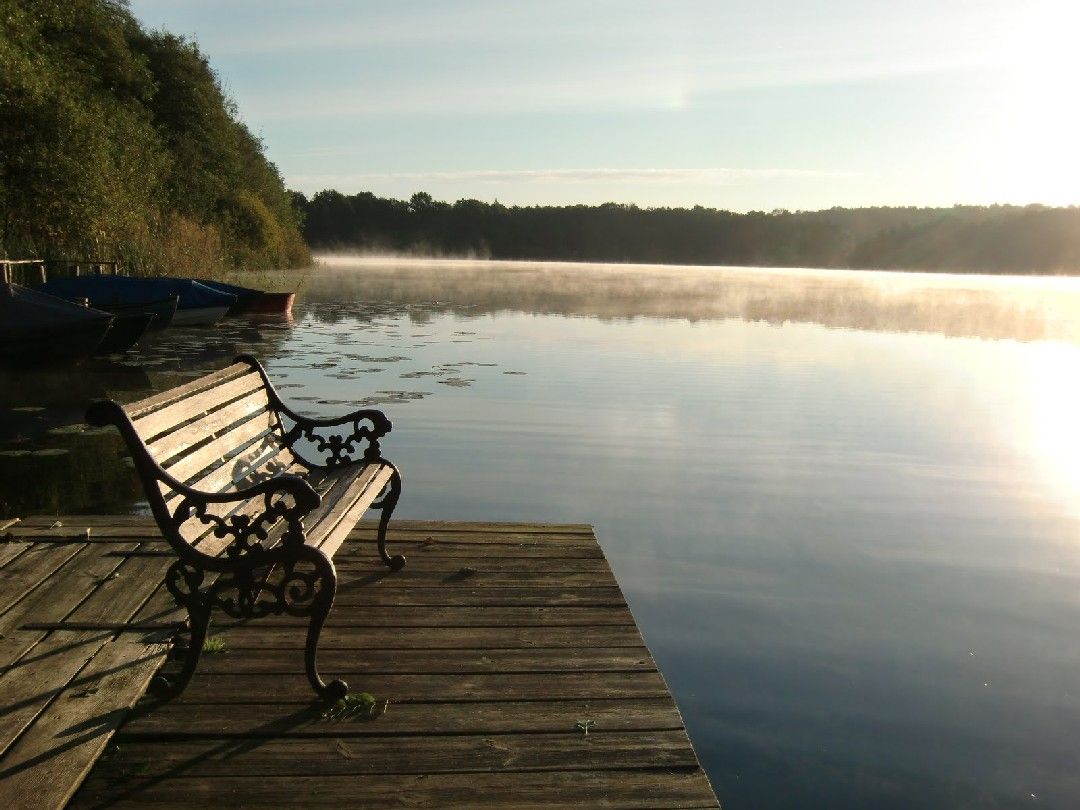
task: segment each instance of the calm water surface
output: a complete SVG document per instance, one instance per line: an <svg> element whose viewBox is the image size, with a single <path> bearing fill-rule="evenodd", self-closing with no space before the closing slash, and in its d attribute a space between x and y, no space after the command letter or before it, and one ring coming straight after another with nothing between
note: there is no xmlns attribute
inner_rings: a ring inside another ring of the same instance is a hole
<svg viewBox="0 0 1080 810"><path fill-rule="evenodd" d="M332 415L360 402L379 403L396 423L383 448L406 475L400 517L593 523L642 630L678 702L699 755L725 807L1077 806L1080 802L1080 498L1080 285L1077 281L812 271L332 259L306 280L291 324L229 321L210 329L169 330L134 354L70 373L8 375L0 381L0 508L9 512L133 509L141 498L126 468L99 453L109 438L66 428L94 395L132 400L250 350L264 358L282 393L310 414ZM30 469L43 476L41 486L24 484Z"/></svg>

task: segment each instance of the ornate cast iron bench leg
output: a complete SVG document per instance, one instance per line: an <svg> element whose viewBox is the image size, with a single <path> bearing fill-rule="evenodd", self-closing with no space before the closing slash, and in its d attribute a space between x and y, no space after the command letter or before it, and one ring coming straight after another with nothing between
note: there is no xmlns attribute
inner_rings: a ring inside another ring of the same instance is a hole
<svg viewBox="0 0 1080 810"><path fill-rule="evenodd" d="M402 481L399 471L394 466L394 472L380 498L370 507L381 511L377 537L378 543L378 552L383 562L393 571L397 571L403 568L406 563L405 555L398 554L391 556L386 552L386 535L389 522L400 497L402 486Z"/></svg>
<svg viewBox="0 0 1080 810"><path fill-rule="evenodd" d="M315 564L318 575L318 589L311 606L311 613L305 649L305 666L307 676L316 693L324 700L332 702L345 697L348 692L348 684L339 678L326 684L318 673L317 663L318 643L323 626L335 599L337 583L336 570L332 560L317 551L311 550L310 558Z"/></svg>
<svg viewBox="0 0 1080 810"><path fill-rule="evenodd" d="M211 612L211 605L207 594L200 590L204 577L203 572L177 561L171 566L166 575L165 583L178 605L186 609L188 614L189 646L182 651L183 661L180 673L172 680L159 673L154 678L149 687L152 694L162 700L169 700L177 696L186 688L196 668L206 640Z"/></svg>

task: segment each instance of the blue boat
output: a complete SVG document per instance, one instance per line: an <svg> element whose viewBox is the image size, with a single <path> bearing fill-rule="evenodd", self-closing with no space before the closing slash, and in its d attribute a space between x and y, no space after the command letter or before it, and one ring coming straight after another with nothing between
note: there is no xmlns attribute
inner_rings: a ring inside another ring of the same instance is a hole
<svg viewBox="0 0 1080 810"><path fill-rule="evenodd" d="M62 278L53 278L36 288L51 295L70 300L87 299L92 307L109 307L128 304L140 304L173 296L178 298L177 309L172 321L173 325L211 324L223 317L236 300L236 296L217 291L191 279L149 278L109 275L88 275Z"/></svg>

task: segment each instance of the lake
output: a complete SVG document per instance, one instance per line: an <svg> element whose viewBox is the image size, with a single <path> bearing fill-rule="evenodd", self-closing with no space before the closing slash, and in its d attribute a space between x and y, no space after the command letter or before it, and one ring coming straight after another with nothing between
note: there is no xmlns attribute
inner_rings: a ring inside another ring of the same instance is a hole
<svg viewBox="0 0 1080 810"><path fill-rule="evenodd" d="M1080 625L1080 280L831 271L338 258L328 258L304 280L292 323L228 320L213 328L168 330L134 353L69 372L6 374L0 380L0 506L7 513L138 510L141 498L128 468L106 452L112 437L70 427L93 396L133 400L250 351L263 358L283 395L308 414L333 415L359 403L379 405L395 422L383 449L401 468L406 483L398 517L592 523L684 717L699 755L725 807L1075 806L1080 800L1080 648L1073 634Z"/></svg>

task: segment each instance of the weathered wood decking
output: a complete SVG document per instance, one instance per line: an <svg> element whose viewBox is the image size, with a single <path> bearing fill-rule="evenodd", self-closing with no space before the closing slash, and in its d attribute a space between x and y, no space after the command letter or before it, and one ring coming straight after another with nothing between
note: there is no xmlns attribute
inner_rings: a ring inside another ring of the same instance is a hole
<svg viewBox="0 0 1080 810"><path fill-rule="evenodd" d="M389 573L375 558L373 528L362 523L335 558L341 584L321 645L321 670L390 703L377 719L323 717L303 673L303 620L263 619L245 623L217 621L210 631L224 642L226 652L205 656L184 695L164 706L145 698L128 714L166 653L167 624L177 617L158 582L170 558L151 521L132 517L75 517L28 519L4 528L14 541L0 546L0 802L9 806L58 807L89 807L147 804L320 806L717 807L716 799L689 743L683 723L589 526L396 522L390 542L410 560L403 572Z"/></svg>

